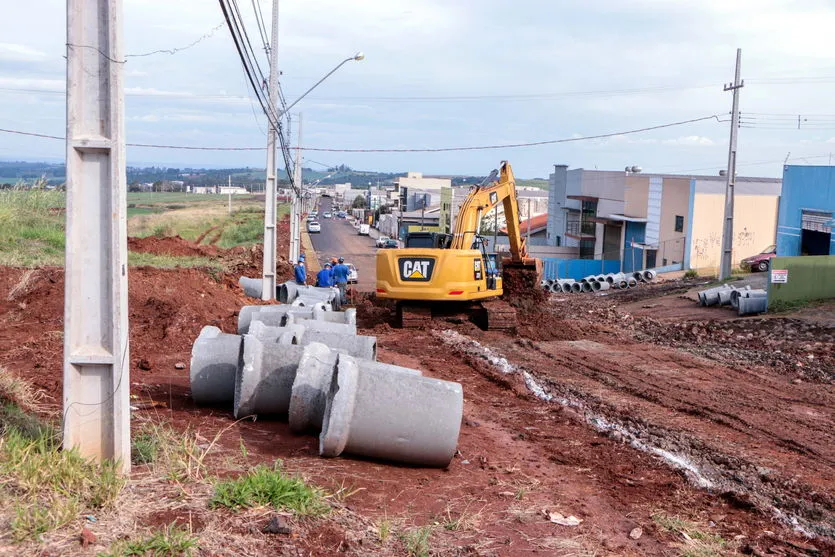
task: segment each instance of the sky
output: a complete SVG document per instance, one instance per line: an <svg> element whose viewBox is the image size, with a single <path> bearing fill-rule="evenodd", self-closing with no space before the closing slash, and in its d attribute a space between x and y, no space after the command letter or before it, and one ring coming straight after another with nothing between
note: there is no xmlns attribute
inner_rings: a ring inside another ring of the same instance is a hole
<svg viewBox="0 0 835 557"><path fill-rule="evenodd" d="M571 139L579 141L526 147L432 153L352 153L304 151L304 166L318 169L344 163L354 168L392 172L484 175L507 159L521 178L546 177L556 164L613 171L637 164L646 172L715 174L727 165L731 95L722 85L732 81L737 47L742 49L741 127L739 131L738 174L780 177L783 164L830 164L835 149L835 33L835 3L827 0L599 0L595 2L560 0L280 0L278 49L282 88L290 102L343 60L362 50L365 60L348 62L292 109L302 114L301 146L311 149L410 149L499 145ZM127 58L124 68L127 142L209 147L260 147L266 144L266 120L252 95L218 3L210 0L123 0L124 52L129 55L196 44L176 53ZM65 136L66 2L37 0L6 3L0 25L0 128L60 136ZM129 147L128 165L265 167L266 151L220 152ZM63 141L0 133L0 160L63 160ZM271 0L238 0L252 42L267 65L252 6L259 6L269 22L272 6ZM622 132L712 116L716 118L634 134ZM290 128L292 144L298 142L296 122ZM586 141L583 137L605 134L613 136Z"/></svg>

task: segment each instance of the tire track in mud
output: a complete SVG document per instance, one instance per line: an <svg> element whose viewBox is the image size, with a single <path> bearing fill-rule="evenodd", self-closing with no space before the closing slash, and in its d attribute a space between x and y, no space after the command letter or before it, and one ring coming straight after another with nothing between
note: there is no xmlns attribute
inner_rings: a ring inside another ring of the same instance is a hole
<svg viewBox="0 0 835 557"><path fill-rule="evenodd" d="M513 362L494 349L460 333L447 330L432 333L480 370L486 365L504 375L520 374L533 395L547 402L553 401L577 411L584 421L598 431L623 440L639 450L658 456L674 468L679 469L695 485L721 495L741 505L755 507L810 537L819 535L835 539L835 500L829 492L817 490L789 474L777 474L774 470L755 463L722 438L721 431L714 431L715 435L699 437L701 427L675 429L679 425L706 415L697 408L691 408L695 415L680 409L661 407L662 413L673 414L669 423L662 415L655 423L635 413L639 408L627 400L639 397L652 402L639 388L637 394L601 392L592 395L586 385L579 387L555 376L555 370L543 373L530 365L535 363L532 358L518 355L510 346ZM621 384L612 374L599 365L589 365L589 355L556 356L525 340L516 340L530 352L531 347L539 355L560 368L577 370L574 374L588 373L594 376L585 379L606 385L605 391L611 389L636 390L630 386ZM613 395L626 403L625 409L606 400ZM736 430L732 425L716 423L756 438L755 432ZM757 430L773 439L760 439L766 443L774 441L772 432Z"/></svg>

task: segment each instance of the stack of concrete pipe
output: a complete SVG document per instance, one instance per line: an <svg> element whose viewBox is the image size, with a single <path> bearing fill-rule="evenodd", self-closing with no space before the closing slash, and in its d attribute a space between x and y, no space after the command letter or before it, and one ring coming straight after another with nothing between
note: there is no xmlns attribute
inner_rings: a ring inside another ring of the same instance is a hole
<svg viewBox="0 0 835 557"><path fill-rule="evenodd" d="M633 288L642 282L650 282L655 280L657 273L651 269L628 274L622 273L612 273L597 275L590 275L578 281L571 279L548 279L541 281L541 287L548 292L555 293L569 293L598 292L613 289L624 289Z"/></svg>
<svg viewBox="0 0 835 557"><path fill-rule="evenodd" d="M767 292L762 289L751 289L750 285L743 288L739 288L724 283L723 285L698 292L699 304L703 306L723 306L728 305L737 310L739 316L749 315L763 313L767 311Z"/></svg>
<svg viewBox="0 0 835 557"><path fill-rule="evenodd" d="M277 285L275 297L281 303L304 307L320 306L329 309L339 309L339 294L338 289L331 287L317 287L297 284L293 280ZM247 296L260 299L263 291L263 280L241 276L239 280L239 284Z"/></svg>
<svg viewBox="0 0 835 557"><path fill-rule="evenodd" d="M287 417L291 430L298 433L319 432L319 453L325 457L335 457L345 453L427 466L447 467L455 453L463 411L463 392L460 384L421 376L421 371L376 362L376 337L357 335L355 310L328 311L318 306L271 305L243 307L239 313L238 334L227 334L212 326L204 327L193 346L190 372L192 396L197 404L231 405L236 418L267 415Z"/></svg>

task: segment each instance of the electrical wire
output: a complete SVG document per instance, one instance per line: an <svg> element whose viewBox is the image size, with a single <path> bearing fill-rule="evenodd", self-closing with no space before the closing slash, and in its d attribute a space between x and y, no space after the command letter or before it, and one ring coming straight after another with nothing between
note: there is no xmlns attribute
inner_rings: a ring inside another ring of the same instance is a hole
<svg viewBox="0 0 835 557"><path fill-rule="evenodd" d="M444 147L438 148L388 149L359 149L303 147L304 151L325 152L356 153L391 153L414 152L439 152L464 151L518 148L592 140L639 133L678 126L710 120L721 121L716 114L692 119L623 131L584 136L541 141L507 144L476 146ZM211 151L252 151L265 150L260 147L206 147L151 144L127 143L127 146L135 147ZM0 128L1 132L60 140L65 140L63 137ZM279 138L283 138L283 128L278 125ZM286 160L288 155L284 155Z"/></svg>
<svg viewBox="0 0 835 557"><path fill-rule="evenodd" d="M257 24L263 45L264 45L267 56L268 64L271 68L270 57L270 50L271 46L270 43L264 22L264 17L262 11L261 12L260 0L251 0Z"/></svg>

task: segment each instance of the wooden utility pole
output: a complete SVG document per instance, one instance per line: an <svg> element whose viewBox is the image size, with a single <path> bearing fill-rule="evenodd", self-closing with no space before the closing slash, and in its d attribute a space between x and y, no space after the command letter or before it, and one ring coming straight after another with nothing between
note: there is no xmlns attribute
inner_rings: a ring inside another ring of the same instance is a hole
<svg viewBox="0 0 835 557"><path fill-rule="evenodd" d="M122 0L67 0L67 143L66 148L67 184L63 396L63 445L65 449L75 448L85 457L117 461L126 474L130 469L130 439L128 309L126 206L126 166L125 162L122 27Z"/></svg>
<svg viewBox="0 0 835 557"><path fill-rule="evenodd" d="M741 66L741 49L737 49L734 83L725 85L724 90L733 92L728 162L726 178L726 189L722 251L719 279L723 280L730 277L732 266L734 194L736 175L737 143L737 135L739 127L739 91L744 85L744 81L740 80Z"/></svg>

